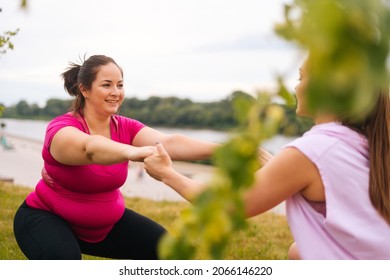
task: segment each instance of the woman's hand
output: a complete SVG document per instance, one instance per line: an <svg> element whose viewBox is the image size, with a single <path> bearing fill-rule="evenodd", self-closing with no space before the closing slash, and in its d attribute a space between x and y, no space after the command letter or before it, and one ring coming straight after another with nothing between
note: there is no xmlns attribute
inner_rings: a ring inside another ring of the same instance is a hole
<svg viewBox="0 0 390 280"><path fill-rule="evenodd" d="M158 153L157 150L157 148L153 146L147 146L139 147L129 146L130 149L128 153L128 159L132 161L142 162L143 161L148 157Z"/></svg>
<svg viewBox="0 0 390 280"><path fill-rule="evenodd" d="M169 155L161 143L160 143L156 145L156 152L153 154L149 156L144 159L145 169L148 174L155 179L161 181L163 181L165 178L173 169L172 161Z"/></svg>
<svg viewBox="0 0 390 280"><path fill-rule="evenodd" d="M191 202L192 200L204 187L198 183L174 170L173 166L172 161L168 153L162 144L157 144L156 148L156 153L150 156L145 158L144 162L144 166L147 173L152 177L157 180L161 181L169 186L185 199Z"/></svg>
<svg viewBox="0 0 390 280"><path fill-rule="evenodd" d="M271 153L266 150L262 148L259 151L259 159L262 165L262 166L266 165L269 161L273 159L275 156L271 154Z"/></svg>

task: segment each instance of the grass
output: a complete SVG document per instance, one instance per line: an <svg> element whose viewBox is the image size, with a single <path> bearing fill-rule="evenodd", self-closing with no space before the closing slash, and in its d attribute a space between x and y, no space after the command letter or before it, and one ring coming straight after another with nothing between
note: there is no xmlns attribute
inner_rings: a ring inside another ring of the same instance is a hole
<svg viewBox="0 0 390 280"><path fill-rule="evenodd" d="M234 260L254 260L258 259L275 260L286 259L288 249L293 240L285 217L271 213L265 213L265 214L249 219L249 227L244 231L238 233L232 237L226 249L225 259ZM31 188L22 187L0 182L0 260L25 260L26 258L20 250L15 240L13 233L13 218L16 210L31 190ZM150 200L138 198L126 198L126 206L160 223L169 231L174 221L179 218L180 212L189 205L184 202L170 202L164 201L158 202ZM83 258L90 260L101 260L101 258L84 255Z"/></svg>

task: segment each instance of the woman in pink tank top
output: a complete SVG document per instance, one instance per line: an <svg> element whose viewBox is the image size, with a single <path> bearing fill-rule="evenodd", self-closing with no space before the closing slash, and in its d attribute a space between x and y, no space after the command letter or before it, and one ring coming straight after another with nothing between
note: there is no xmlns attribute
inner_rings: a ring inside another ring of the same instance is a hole
<svg viewBox="0 0 390 280"><path fill-rule="evenodd" d="M363 120L346 121L341 117L334 114L310 113L306 105L305 94L309 79L307 62L300 70L300 81L296 89L298 104L296 111L297 115L313 117L316 125L300 138L285 146L280 153L266 163L256 174L254 185L244 196L245 211L248 217L260 214L286 200L286 209L289 225L296 243L291 246L288 257L294 259L390 259L390 194L389 190L390 174L390 103L388 88L380 91L373 108ZM169 156L163 145L158 144L158 153L145 158L145 168L150 175L168 185L189 200L205 187L181 175L172 168Z"/></svg>
<svg viewBox="0 0 390 280"><path fill-rule="evenodd" d="M47 128L42 153L44 163L42 178L37 184L35 190L28 196L15 215L14 224L15 237L23 253L30 259L81 259L82 253L109 258L132 259L158 259L157 244L165 230L161 225L126 208L123 197L119 189L126 181L129 161L142 161L157 151L155 146L156 142L163 143L171 157L178 160L194 160L210 158L217 144L198 140L179 135L168 135L146 126L138 121L116 114L124 99L123 78L123 71L112 58L101 55L94 55L85 60L82 65L72 63L62 75L65 89L74 99L71 112L57 117L50 122Z"/></svg>

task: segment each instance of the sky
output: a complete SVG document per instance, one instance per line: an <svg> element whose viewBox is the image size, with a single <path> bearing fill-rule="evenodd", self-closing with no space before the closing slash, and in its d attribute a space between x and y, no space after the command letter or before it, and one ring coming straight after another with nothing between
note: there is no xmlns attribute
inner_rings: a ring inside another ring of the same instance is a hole
<svg viewBox="0 0 390 280"><path fill-rule="evenodd" d="M227 97L235 90L242 90L254 95L259 90L273 88L276 75L283 75L292 90L298 76L298 69L303 59L303 54L293 45L276 36L273 30L276 23L283 20L283 4L291 2L286 0L118 0L29 0L27 10L21 10L17 0L2 0L0 4L0 32L19 29L18 35L12 38L15 48L0 57L0 103L9 106L23 100L43 106L48 98L70 98L64 90L60 74L65 71L70 62L78 62L84 57L96 54L111 56L123 68L126 97L135 97L145 99L152 96L188 98L198 102L206 102L217 101Z"/></svg>

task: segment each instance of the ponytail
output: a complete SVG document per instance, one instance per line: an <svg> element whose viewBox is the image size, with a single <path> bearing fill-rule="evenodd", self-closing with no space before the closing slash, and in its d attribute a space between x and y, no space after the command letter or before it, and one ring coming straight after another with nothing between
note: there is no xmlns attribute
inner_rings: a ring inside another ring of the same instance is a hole
<svg viewBox="0 0 390 280"><path fill-rule="evenodd" d="M77 113L81 111L84 107L85 103L85 99L83 95L81 93L79 87L79 78L78 78L81 67L81 65L74 63L70 63L70 67L63 73L61 75L64 81L64 88L69 94L71 96L75 97L72 104L71 109L73 112Z"/></svg>
<svg viewBox="0 0 390 280"><path fill-rule="evenodd" d="M81 66L81 65L74 63L70 63L70 67L63 73L61 75L64 81L64 89L72 96L76 96L79 94L78 81L78 74L80 70Z"/></svg>

